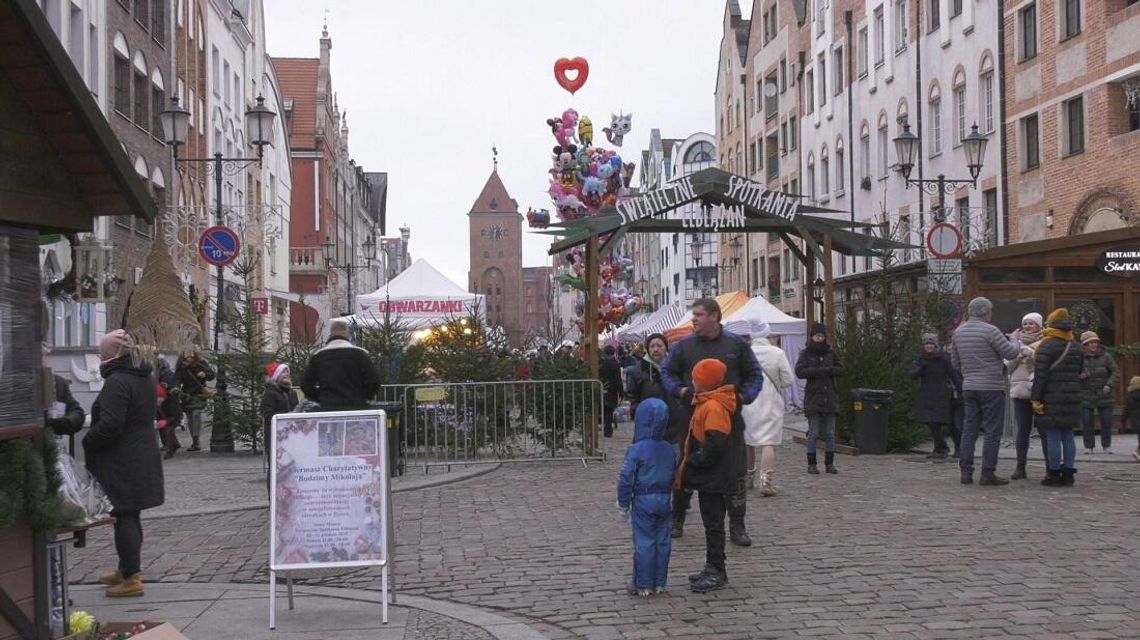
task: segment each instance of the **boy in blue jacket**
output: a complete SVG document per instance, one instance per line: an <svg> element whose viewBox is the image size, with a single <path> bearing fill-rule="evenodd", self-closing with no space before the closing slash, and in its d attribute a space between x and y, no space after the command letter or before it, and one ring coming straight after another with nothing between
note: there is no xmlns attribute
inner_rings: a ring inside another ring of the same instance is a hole
<svg viewBox="0 0 1140 640"><path fill-rule="evenodd" d="M665 592L671 547L670 525L671 519L670 501L676 465L676 457L672 445L663 439L669 416L666 404L658 398L646 399L639 404L635 419L634 443L627 448L619 478L617 506L621 515L631 519L634 548L634 569L629 594L647 596L654 592L661 593Z"/></svg>

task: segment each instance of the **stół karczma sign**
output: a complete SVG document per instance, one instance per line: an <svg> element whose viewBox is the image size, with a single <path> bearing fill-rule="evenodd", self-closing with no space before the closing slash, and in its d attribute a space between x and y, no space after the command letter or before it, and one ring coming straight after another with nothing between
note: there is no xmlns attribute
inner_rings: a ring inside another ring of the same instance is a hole
<svg viewBox="0 0 1140 640"><path fill-rule="evenodd" d="M1134 277L1140 274L1140 246L1135 247L1119 247L1111 248L1103 252L1097 263L1098 268L1108 275L1122 277Z"/></svg>

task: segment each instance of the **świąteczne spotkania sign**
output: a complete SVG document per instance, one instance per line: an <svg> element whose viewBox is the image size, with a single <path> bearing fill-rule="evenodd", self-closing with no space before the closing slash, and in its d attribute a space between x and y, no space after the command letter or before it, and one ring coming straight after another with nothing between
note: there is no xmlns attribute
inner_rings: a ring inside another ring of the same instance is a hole
<svg viewBox="0 0 1140 640"><path fill-rule="evenodd" d="M722 197L750 208L758 210L789 221L794 220L798 213L799 205L798 199L782 192L771 190L759 183L737 176L730 176L726 186L717 186L716 192ZM624 224L668 211L697 198L691 175L687 176L662 187L631 198L619 200L616 204L616 208Z"/></svg>

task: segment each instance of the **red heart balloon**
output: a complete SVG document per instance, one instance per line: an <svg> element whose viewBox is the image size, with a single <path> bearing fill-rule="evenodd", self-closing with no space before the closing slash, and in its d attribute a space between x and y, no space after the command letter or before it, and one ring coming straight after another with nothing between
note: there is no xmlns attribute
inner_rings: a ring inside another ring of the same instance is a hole
<svg viewBox="0 0 1140 640"><path fill-rule="evenodd" d="M554 72L555 78L559 85L572 94L573 94L584 85L588 77L589 71L589 65L586 59L581 57L569 58L561 58L557 60L554 65ZM567 72L577 72L574 78L567 77Z"/></svg>

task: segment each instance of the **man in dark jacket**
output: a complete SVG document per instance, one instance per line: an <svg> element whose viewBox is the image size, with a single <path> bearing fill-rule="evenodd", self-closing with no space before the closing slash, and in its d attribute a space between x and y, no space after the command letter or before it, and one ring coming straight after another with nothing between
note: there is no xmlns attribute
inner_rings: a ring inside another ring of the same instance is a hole
<svg viewBox="0 0 1140 640"><path fill-rule="evenodd" d="M730 540L738 546L751 546L751 540L745 528L747 453L744 438L744 422L740 409L754 400L759 393L763 382L763 372L748 342L735 334L725 331L721 325L721 310L715 299L703 298L695 301L692 306L694 334L679 341L672 346L661 370L661 381L667 392L681 399L686 425L691 418L693 389L692 371L697 362L708 358L720 360L728 368L722 384L734 386L737 396L736 408L733 412L729 451L723 463L729 466L739 479L737 491L727 498ZM682 526L685 516L683 510L674 514L675 527Z"/></svg>
<svg viewBox="0 0 1140 640"><path fill-rule="evenodd" d="M349 342L348 326L342 321L334 321L330 328L330 336L327 344L313 355L301 379L301 386L308 400L318 403L322 411L347 411L368 409L368 403L378 392L381 382L379 373L365 350Z"/></svg>
<svg viewBox="0 0 1140 640"><path fill-rule="evenodd" d="M158 443L155 433L156 387L150 364L143 361L129 336L121 329L108 333L100 343L100 374L106 381L92 408L92 426L82 442L87 467L105 490L113 507L115 548L119 557L119 569L104 574L99 580L109 587L105 594L110 597L144 596L141 574L142 530L140 516L142 510L159 506L164 503L164 478Z"/></svg>
<svg viewBox="0 0 1140 640"><path fill-rule="evenodd" d="M616 350L611 344L603 348L603 355L599 363L599 378L603 385L604 399L604 437L612 437L616 422L614 418L614 413L624 392L622 381L621 365L616 358Z"/></svg>

